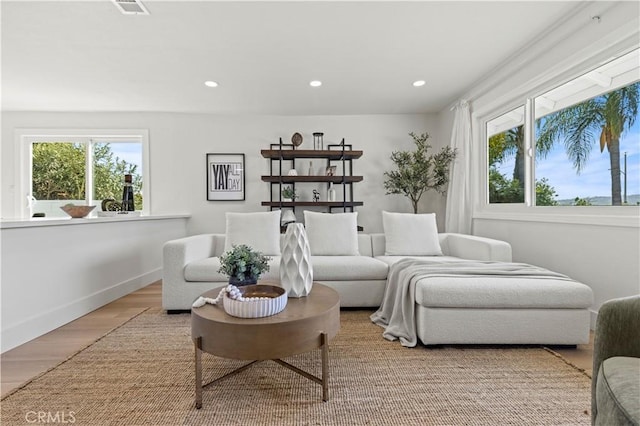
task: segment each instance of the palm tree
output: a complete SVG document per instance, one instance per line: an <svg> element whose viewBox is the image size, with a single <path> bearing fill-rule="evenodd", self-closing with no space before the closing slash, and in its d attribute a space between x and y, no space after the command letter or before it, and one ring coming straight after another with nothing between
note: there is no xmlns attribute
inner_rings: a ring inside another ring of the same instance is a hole
<svg viewBox="0 0 640 426"><path fill-rule="evenodd" d="M512 179L517 180L520 188L524 193L525 173L525 158L524 135L524 125L520 125L512 128L501 133L491 136L489 142L489 165L491 166L502 161L507 157L515 156L513 176ZM552 146L538 146L536 152L537 156L544 157L550 150Z"/></svg>
<svg viewBox="0 0 640 426"><path fill-rule="evenodd" d="M489 138L489 167L493 166L497 163L503 162L506 158L515 156L515 162L512 180L517 181L517 185L520 189L518 197L516 194L516 199L510 199L510 202L522 202L524 192L525 174L524 163L524 126L521 125L494 135ZM499 175L493 175L494 178L500 180ZM496 200L491 202L497 202Z"/></svg>
<svg viewBox="0 0 640 426"><path fill-rule="evenodd" d="M515 162L514 166L513 179L517 179L519 181L522 188L524 187L525 177L524 143L524 126L522 125L510 129L505 132L506 149L504 150L508 153L515 154Z"/></svg>
<svg viewBox="0 0 640 426"><path fill-rule="evenodd" d="M600 153L606 147L610 156L610 166L612 205L621 205L620 162L620 138L623 132L629 129L634 123L638 114L638 110L640 82L635 83L562 110L538 120L537 125L539 133L536 144L536 150L548 151L556 141L563 139L566 152L578 174L584 168L599 132Z"/></svg>

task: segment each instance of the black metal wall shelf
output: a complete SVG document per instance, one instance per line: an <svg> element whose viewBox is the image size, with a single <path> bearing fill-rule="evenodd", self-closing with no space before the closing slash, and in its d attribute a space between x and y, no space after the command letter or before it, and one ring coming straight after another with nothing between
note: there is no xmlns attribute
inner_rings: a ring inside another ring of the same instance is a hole
<svg viewBox="0 0 640 426"><path fill-rule="evenodd" d="M270 207L271 210L285 207L289 208L304 207L326 207L330 213L335 209L353 212L355 207L364 205L362 201L354 201L353 184L363 181L363 176L353 176L353 160L360 158L363 154L363 150L353 150L352 145L346 144L343 138L340 144L327 144L328 149L318 150L299 150L292 144L284 144L281 137L278 144L270 144L270 149L261 150L261 155L270 160L270 175L261 176L261 180L270 184L270 201L262 201L262 206ZM295 188L295 183L325 183L328 187L330 183L342 185L342 199L334 201L282 201L282 184L287 184ZM291 169L296 169L296 159L318 159L325 160L327 168L337 164L341 166L342 175L293 175L283 174L283 162L287 162ZM278 197L274 197L274 186L277 186Z"/></svg>

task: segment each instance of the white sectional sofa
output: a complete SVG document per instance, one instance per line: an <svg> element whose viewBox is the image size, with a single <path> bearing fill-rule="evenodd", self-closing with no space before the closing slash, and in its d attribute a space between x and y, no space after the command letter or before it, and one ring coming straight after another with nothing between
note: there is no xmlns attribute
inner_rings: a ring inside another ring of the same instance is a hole
<svg viewBox="0 0 640 426"><path fill-rule="evenodd" d="M415 283L415 319L417 336L425 344L553 344L572 345L588 343L592 292L588 286L572 281L551 278L543 279L504 277L474 277L470 280L454 276L441 276L421 279ZM378 307L382 302L391 265L404 258L435 259L446 262L469 260L511 262L511 246L505 242L476 236L448 233L437 234L434 216L432 229L424 235L413 226L405 233L394 233L391 221L385 228L386 234L353 233L351 244L341 236L355 225L355 219L343 229L333 223L326 229L315 225L316 216L307 218L307 231L312 249L313 280L334 288L340 295L341 307ZM228 284L228 277L217 272L220 266L219 256L230 246L225 234L203 234L166 242L163 253L163 308L169 312L187 310L202 292ZM269 271L262 275L261 280L279 280L280 255L272 255ZM421 242L429 239L438 256L416 254L432 250ZM332 221L341 214L322 214L319 218ZM337 241L326 239L327 229L332 230ZM277 241L283 238L278 234L265 237ZM267 251L279 252L278 247L265 246ZM236 235L228 221L227 232ZM252 233L263 232L261 227L254 227Z"/></svg>
<svg viewBox="0 0 640 426"><path fill-rule="evenodd" d="M225 245L225 234L201 234L167 242L163 250L163 287L162 291L163 307L166 311L181 310L189 310L194 300L202 293L213 288L228 284L228 277L217 272L220 266L219 256L223 253ZM406 256L384 256L385 243L384 234L358 234L358 250L361 256L312 256L314 281L320 282L333 288L340 293L341 307L379 307L383 296L389 265ZM444 255L443 259L455 260L460 259L511 261L511 247L505 242L467 235L442 233L438 236ZM261 280L279 280L279 270L280 256L271 256L270 270L261 276Z"/></svg>

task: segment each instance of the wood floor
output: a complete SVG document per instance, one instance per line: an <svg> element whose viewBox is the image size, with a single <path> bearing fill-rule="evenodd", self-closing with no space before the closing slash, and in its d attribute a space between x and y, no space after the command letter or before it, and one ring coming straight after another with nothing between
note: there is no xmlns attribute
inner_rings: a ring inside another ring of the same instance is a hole
<svg viewBox="0 0 640 426"><path fill-rule="evenodd" d="M161 306L161 282L159 281L117 300L53 331L2 354L0 365L1 392L3 396L30 379L54 367L66 359L147 308ZM580 345L575 349L568 349L552 348L571 363L591 374L593 346L593 334L592 332L590 345Z"/></svg>
<svg viewBox="0 0 640 426"><path fill-rule="evenodd" d="M147 308L161 306L161 282L159 281L121 298L59 328L2 354L0 367L1 394L4 395L28 380L54 367L69 357Z"/></svg>

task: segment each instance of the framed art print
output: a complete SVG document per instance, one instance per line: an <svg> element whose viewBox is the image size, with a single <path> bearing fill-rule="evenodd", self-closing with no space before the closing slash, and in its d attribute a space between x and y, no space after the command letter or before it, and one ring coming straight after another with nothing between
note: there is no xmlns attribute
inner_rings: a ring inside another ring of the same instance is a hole
<svg viewBox="0 0 640 426"><path fill-rule="evenodd" d="M223 154L209 153L206 156L207 170L207 200L212 201L224 201L245 200L245 183L244 160L244 154Z"/></svg>

